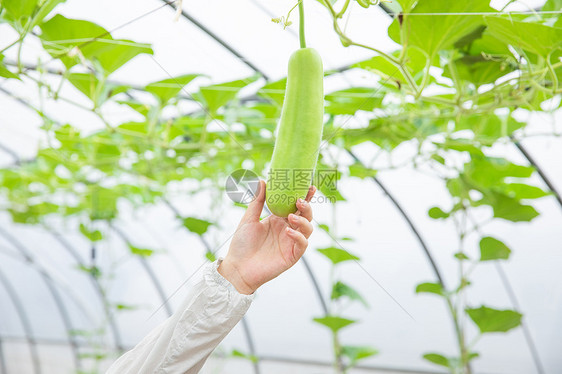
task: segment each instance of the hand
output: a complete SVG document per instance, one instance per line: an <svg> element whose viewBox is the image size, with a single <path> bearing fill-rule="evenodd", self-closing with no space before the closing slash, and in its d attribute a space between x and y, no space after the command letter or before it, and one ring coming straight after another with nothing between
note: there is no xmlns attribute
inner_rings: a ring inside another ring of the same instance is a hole
<svg viewBox="0 0 562 374"><path fill-rule="evenodd" d="M273 279L294 265L303 255L308 245L308 239L314 229L311 223L312 217L312 210L309 202L316 191L315 187L311 185L305 200L299 199L296 204L297 212L286 218L271 215L260 222L260 217L266 197L266 185L264 181L260 181L259 194L248 207L233 237L228 253L218 269L219 273L231 283L241 294L252 294L263 284Z"/></svg>

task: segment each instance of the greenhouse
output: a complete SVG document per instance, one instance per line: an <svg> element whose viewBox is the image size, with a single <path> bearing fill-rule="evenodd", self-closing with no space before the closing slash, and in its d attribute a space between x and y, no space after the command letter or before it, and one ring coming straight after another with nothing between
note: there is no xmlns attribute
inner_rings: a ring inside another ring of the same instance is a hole
<svg viewBox="0 0 562 374"><path fill-rule="evenodd" d="M0 374L102 373L349 374L554 374L562 372L562 72L562 0L252 0L226 1L140 0L134 1L0 0Z"/></svg>

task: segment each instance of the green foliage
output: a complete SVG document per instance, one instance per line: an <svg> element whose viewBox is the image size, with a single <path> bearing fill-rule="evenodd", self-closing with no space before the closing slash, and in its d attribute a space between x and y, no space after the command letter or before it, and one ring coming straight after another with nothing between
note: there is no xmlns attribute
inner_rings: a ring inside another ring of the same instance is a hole
<svg viewBox="0 0 562 374"><path fill-rule="evenodd" d="M81 62L81 57L99 65L104 75L108 76L120 67L139 54L144 53L153 54L150 45L126 40L116 40L112 38L109 32L102 27L89 21L69 19L61 15L56 15L41 25L41 40L46 51L50 53L54 58L59 58L68 69Z"/></svg>
<svg viewBox="0 0 562 374"><path fill-rule="evenodd" d="M361 259L354 255L343 249L335 247L329 247L325 248L318 249L318 251L329 259L334 265L342 262L356 260L354 261Z"/></svg>
<svg viewBox="0 0 562 374"><path fill-rule="evenodd" d="M480 261L485 261L502 259L505 260L509 258L511 251L503 242L492 237L483 237L480 241L480 250L481 254Z"/></svg>
<svg viewBox="0 0 562 374"><path fill-rule="evenodd" d="M331 299L334 300L338 300L342 298L342 297L346 297L352 300L358 301L362 303L366 308L368 305L364 298L360 294L360 293L353 288L342 282L338 281L338 282L334 283L332 288Z"/></svg>
<svg viewBox="0 0 562 374"><path fill-rule="evenodd" d="M314 318L314 321L327 327L333 332L335 333L344 328L358 321L336 316L327 315L329 316Z"/></svg>
<svg viewBox="0 0 562 374"><path fill-rule="evenodd" d="M185 227L190 231L199 235L203 235L213 223L212 223L208 221L192 217L188 217L183 220L183 226Z"/></svg>
<svg viewBox="0 0 562 374"><path fill-rule="evenodd" d="M128 243L129 249L132 254L137 255L143 257L147 257L151 256L154 252L154 250L144 248L140 248Z"/></svg>
<svg viewBox="0 0 562 374"><path fill-rule="evenodd" d="M467 314L478 327L481 333L498 332L506 332L517 327L521 324L522 315L516 311L508 310L498 310L484 306L479 307L481 308L469 309L471 308L466 309Z"/></svg>
<svg viewBox="0 0 562 374"><path fill-rule="evenodd" d="M416 286L416 293L431 293L443 296L445 295L445 291L440 283L421 283Z"/></svg>
<svg viewBox="0 0 562 374"><path fill-rule="evenodd" d="M365 346L353 346L347 345L341 347L341 354L349 359L349 365L354 366L358 361L374 356L378 354L377 350L371 347Z"/></svg>

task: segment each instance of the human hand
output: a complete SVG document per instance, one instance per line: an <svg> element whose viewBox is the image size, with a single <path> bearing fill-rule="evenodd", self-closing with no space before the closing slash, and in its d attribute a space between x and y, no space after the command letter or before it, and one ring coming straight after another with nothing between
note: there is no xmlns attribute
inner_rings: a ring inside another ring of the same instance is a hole
<svg viewBox="0 0 562 374"><path fill-rule="evenodd" d="M297 212L286 218L271 215L260 221L260 217L266 197L266 185L264 181L260 181L259 194L249 205L236 230L227 255L218 268L219 273L231 283L241 294L251 294L265 283L273 279L294 265L303 256L308 244L308 240L313 230L312 221L312 210L309 202L317 190L314 186L310 187L305 200L299 199L296 204Z"/></svg>

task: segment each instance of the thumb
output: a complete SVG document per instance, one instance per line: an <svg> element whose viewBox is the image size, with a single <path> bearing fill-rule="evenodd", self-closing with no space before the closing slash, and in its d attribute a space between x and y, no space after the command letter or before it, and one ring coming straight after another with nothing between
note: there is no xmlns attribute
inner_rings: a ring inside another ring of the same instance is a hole
<svg viewBox="0 0 562 374"><path fill-rule="evenodd" d="M265 200L266 192L266 185L264 181L260 179L258 188L257 195L253 201L249 205L242 219L243 222L258 222L262 212Z"/></svg>

